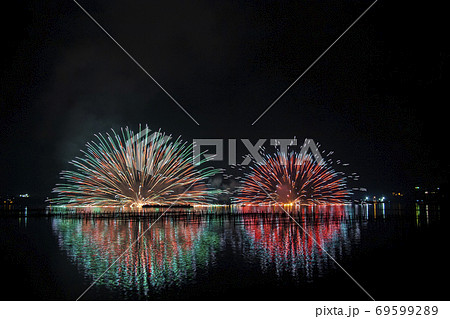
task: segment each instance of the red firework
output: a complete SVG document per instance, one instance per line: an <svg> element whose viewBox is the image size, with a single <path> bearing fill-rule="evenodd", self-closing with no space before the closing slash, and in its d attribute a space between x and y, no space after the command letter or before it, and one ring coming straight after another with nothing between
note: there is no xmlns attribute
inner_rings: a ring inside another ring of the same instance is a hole
<svg viewBox="0 0 450 319"><path fill-rule="evenodd" d="M237 204L256 205L275 205L279 204L296 205L306 205L341 204L345 203L348 198L350 193L347 188L346 183L346 177L341 173L336 172L327 166L325 161L318 163L315 160L310 154L304 155L292 152L287 155L278 151L274 156L269 155L264 158L262 162L257 163L254 167L250 167L250 172L244 175L241 185L238 190L238 196L236 199Z"/></svg>

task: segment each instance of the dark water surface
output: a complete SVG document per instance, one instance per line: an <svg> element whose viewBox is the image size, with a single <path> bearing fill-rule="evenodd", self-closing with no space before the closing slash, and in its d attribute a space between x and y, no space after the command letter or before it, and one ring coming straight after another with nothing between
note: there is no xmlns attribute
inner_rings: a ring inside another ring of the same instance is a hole
<svg viewBox="0 0 450 319"><path fill-rule="evenodd" d="M222 207L205 211L169 212L154 223L162 211L140 217L106 218L99 211L83 215L75 214L37 215L21 212L0 217L0 257L2 277L2 300L74 300L81 296L82 300L370 300L369 296L337 265L336 260L375 300L448 300L448 250L447 229L441 221L441 215L447 213L442 207L427 205L404 207L397 205L380 204L364 206L344 206L303 208L299 211L290 211L298 224L281 210L262 212L238 211L226 212ZM142 238L132 245L143 232ZM94 285L82 295L95 280Z"/></svg>

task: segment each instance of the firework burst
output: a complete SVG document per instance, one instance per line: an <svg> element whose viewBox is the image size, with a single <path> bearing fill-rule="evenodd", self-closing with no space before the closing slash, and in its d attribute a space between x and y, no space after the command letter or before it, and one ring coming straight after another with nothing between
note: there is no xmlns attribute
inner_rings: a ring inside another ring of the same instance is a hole
<svg viewBox="0 0 450 319"><path fill-rule="evenodd" d="M145 205L167 205L175 203L180 205L197 204L205 204L212 198L213 193L206 184L207 179L220 171L209 167L200 169L194 164L192 145L182 141L178 138L170 143L171 137L159 131L151 134L147 127L138 134L134 134L129 128L121 129L121 134L116 134L112 129L112 134L96 135L97 140L86 144L87 149L81 152L85 155L70 162L76 169L72 171L61 171L61 178L65 182L57 185L53 190L58 196L50 201L53 204L71 206L104 206L141 207ZM201 165L205 160L198 159Z"/></svg>
<svg viewBox="0 0 450 319"><path fill-rule="evenodd" d="M288 204L294 205L335 204L341 204L345 202L350 193L346 187L346 178L340 173L336 172L327 166L326 162L317 163L310 154L302 155L298 153L292 152L287 155L278 151L275 155L266 155L261 162L250 168L250 172L244 175L241 185L238 190L238 197L234 199L240 204L260 204L265 205Z"/></svg>

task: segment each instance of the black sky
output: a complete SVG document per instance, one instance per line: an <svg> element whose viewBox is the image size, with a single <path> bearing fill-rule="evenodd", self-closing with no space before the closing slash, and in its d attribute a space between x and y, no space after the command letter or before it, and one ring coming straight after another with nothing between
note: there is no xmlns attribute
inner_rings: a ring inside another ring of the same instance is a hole
<svg viewBox="0 0 450 319"><path fill-rule="evenodd" d="M60 1L17 1L2 10L2 47L0 93L0 192L9 194L26 193L48 196L60 173L96 133L127 126L137 129L139 122L189 140L195 138L249 138L255 142L258 138L312 138L359 173L361 186L372 192L406 191L416 185L437 186L447 180L449 168L446 158L448 87L449 52L445 45L448 39L446 10L439 6L379 0L279 102L252 127L253 121L372 3L365 1L78 1L119 43L200 123L199 127L145 75L82 11L72 0Z"/></svg>

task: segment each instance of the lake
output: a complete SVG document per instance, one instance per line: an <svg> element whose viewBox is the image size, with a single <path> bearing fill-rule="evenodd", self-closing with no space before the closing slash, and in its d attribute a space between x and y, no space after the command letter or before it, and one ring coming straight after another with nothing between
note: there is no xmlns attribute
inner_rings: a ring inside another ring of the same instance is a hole
<svg viewBox="0 0 450 319"><path fill-rule="evenodd" d="M286 208L287 213L280 209L215 207L190 209L172 209L166 212L163 208L135 214L97 210L87 211L23 211L3 213L0 219L0 260L2 267L2 300L135 300L371 300L370 296L377 300L448 300L447 290L443 288L448 280L446 231L441 221L441 215L448 212L443 207L430 205L406 205L384 203L372 205L320 206L316 207Z"/></svg>

